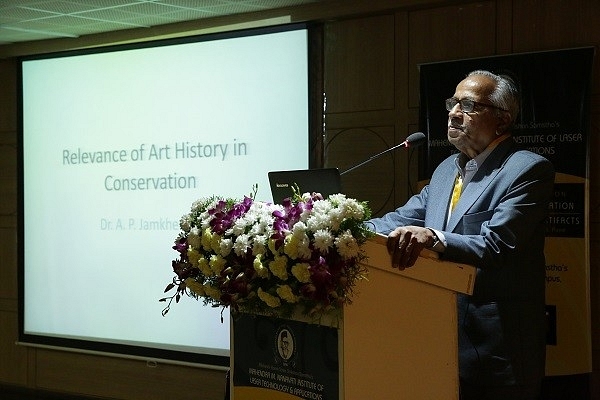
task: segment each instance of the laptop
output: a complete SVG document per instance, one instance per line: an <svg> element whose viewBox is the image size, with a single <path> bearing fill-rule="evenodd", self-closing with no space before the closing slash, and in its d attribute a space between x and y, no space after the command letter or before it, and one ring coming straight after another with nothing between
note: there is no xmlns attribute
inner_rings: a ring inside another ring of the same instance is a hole
<svg viewBox="0 0 600 400"><path fill-rule="evenodd" d="M313 192L320 193L325 198L330 195L342 192L340 174L338 168L323 168L321 169L287 170L288 171L272 171L268 173L273 202L279 204L286 198L293 196L293 188L296 184L300 189L300 193Z"/></svg>

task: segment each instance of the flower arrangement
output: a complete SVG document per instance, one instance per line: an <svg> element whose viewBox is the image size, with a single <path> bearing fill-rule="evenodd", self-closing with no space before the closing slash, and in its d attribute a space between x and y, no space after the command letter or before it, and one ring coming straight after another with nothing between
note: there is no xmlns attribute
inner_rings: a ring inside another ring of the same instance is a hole
<svg viewBox="0 0 600 400"><path fill-rule="evenodd" d="M284 316L289 315L299 306L303 314L317 318L350 303L354 287L359 280L365 278L367 271L359 262L366 257L360 247L373 233L363 225L371 213L366 203L349 198L342 194L331 195L325 199L318 193L300 195L296 189L293 196L278 204L255 201L256 186L253 193L239 201L214 196L194 201L190 213L183 216L180 222L181 230L173 247L180 256L171 262L175 276L164 292L177 289L172 296L160 300L169 302L162 314L168 313L173 300L178 302L184 293L215 307L230 307L233 312L242 311Z"/></svg>

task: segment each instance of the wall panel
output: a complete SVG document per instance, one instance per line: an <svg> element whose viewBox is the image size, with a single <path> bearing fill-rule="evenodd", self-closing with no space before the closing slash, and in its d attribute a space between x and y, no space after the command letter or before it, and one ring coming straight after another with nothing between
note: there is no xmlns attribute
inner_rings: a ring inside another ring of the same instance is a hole
<svg viewBox="0 0 600 400"><path fill-rule="evenodd" d="M1 135L8 131L14 132L17 127L17 114L16 91L17 74L16 72L17 64L16 59L0 59L0 97L1 101L0 114L0 135Z"/></svg>
<svg viewBox="0 0 600 400"><path fill-rule="evenodd" d="M550 50L565 48L581 47L593 45L597 48L600 43L600 1L594 0L580 0L576 1L562 0L530 0L515 2L513 7L514 33L513 53ZM600 93L600 64L596 61L594 66L593 81L593 93Z"/></svg>
<svg viewBox="0 0 600 400"><path fill-rule="evenodd" d="M16 145L17 113L16 86L17 77L16 66L17 64L15 59L0 60L0 174L0 227L16 227L17 193L17 149ZM0 263L8 262L1 252L6 250L4 245L0 251ZM2 285L0 282L0 297L2 297ZM14 240L9 242L14 244Z"/></svg>
<svg viewBox="0 0 600 400"><path fill-rule="evenodd" d="M325 54L325 84L327 99L327 113L337 113L372 110L394 109L394 22L393 15L380 16L343 21L326 25Z"/></svg>
<svg viewBox="0 0 600 400"><path fill-rule="evenodd" d="M349 168L394 145L395 130L393 126L362 127L328 130L328 140L326 144L326 152L328 156L328 165L337 166L342 172ZM381 214L388 210L393 209L395 205L394 190L396 171L394 154L389 153L352 171L342 178L344 192L351 197L359 199L369 199L369 206L374 214Z"/></svg>
<svg viewBox="0 0 600 400"><path fill-rule="evenodd" d="M373 16L327 23L325 31L325 90L327 97L325 166L338 167L342 172L355 165L397 143L396 124L398 116L396 77L396 27L394 15ZM368 199L374 213L391 210L396 203L396 197L394 173L397 165L394 155L390 154L350 172L342 178L344 192L349 196L361 199Z"/></svg>
<svg viewBox="0 0 600 400"><path fill-rule="evenodd" d="M215 399L223 399L226 381L224 371L211 370L159 363L155 365L143 361L38 349L36 353L36 387L45 390L131 400L163 400L167 398L182 400Z"/></svg>
<svg viewBox="0 0 600 400"><path fill-rule="evenodd" d="M14 137L14 132L8 131L4 132L0 132L0 227L16 226L17 206L17 146Z"/></svg>
<svg viewBox="0 0 600 400"><path fill-rule="evenodd" d="M6 299L9 301L14 301L16 305L18 291L17 293L17 240L14 228L4 228L0 227L0 299ZM12 311L17 312L16 307Z"/></svg>
<svg viewBox="0 0 600 400"><path fill-rule="evenodd" d="M414 11L409 14L409 59L410 65L440 61L445 61L494 55L496 46L496 10L494 1L487 1ZM419 95L419 77L417 68L410 68L409 73L410 107L418 107Z"/></svg>
<svg viewBox="0 0 600 400"><path fill-rule="evenodd" d="M14 303L15 310L11 311L5 311L1 308L7 308L5 302L0 302L0 383L8 383L12 385L26 386L27 382L27 349L21 346L16 346L18 327L18 318L16 310L16 300Z"/></svg>

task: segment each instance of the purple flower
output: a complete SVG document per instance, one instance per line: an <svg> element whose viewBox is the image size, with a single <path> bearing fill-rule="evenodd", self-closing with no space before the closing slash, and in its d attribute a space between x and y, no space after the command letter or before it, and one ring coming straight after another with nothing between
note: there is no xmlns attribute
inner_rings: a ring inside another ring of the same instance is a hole
<svg viewBox="0 0 600 400"><path fill-rule="evenodd" d="M181 256L187 258L187 251L188 247L187 238L183 237L175 241L175 245L172 248L181 254Z"/></svg>

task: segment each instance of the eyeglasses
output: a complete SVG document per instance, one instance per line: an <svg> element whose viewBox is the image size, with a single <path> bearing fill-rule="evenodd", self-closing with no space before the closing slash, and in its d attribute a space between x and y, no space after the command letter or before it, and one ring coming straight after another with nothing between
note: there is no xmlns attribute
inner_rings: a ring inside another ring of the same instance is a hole
<svg viewBox="0 0 600 400"><path fill-rule="evenodd" d="M457 105L455 104L460 104L460 110L465 113L469 113L473 111L476 105L478 106L492 108L507 112L505 109L489 104L482 103L478 102L468 99L457 99L453 97L445 100L446 110L450 111Z"/></svg>

